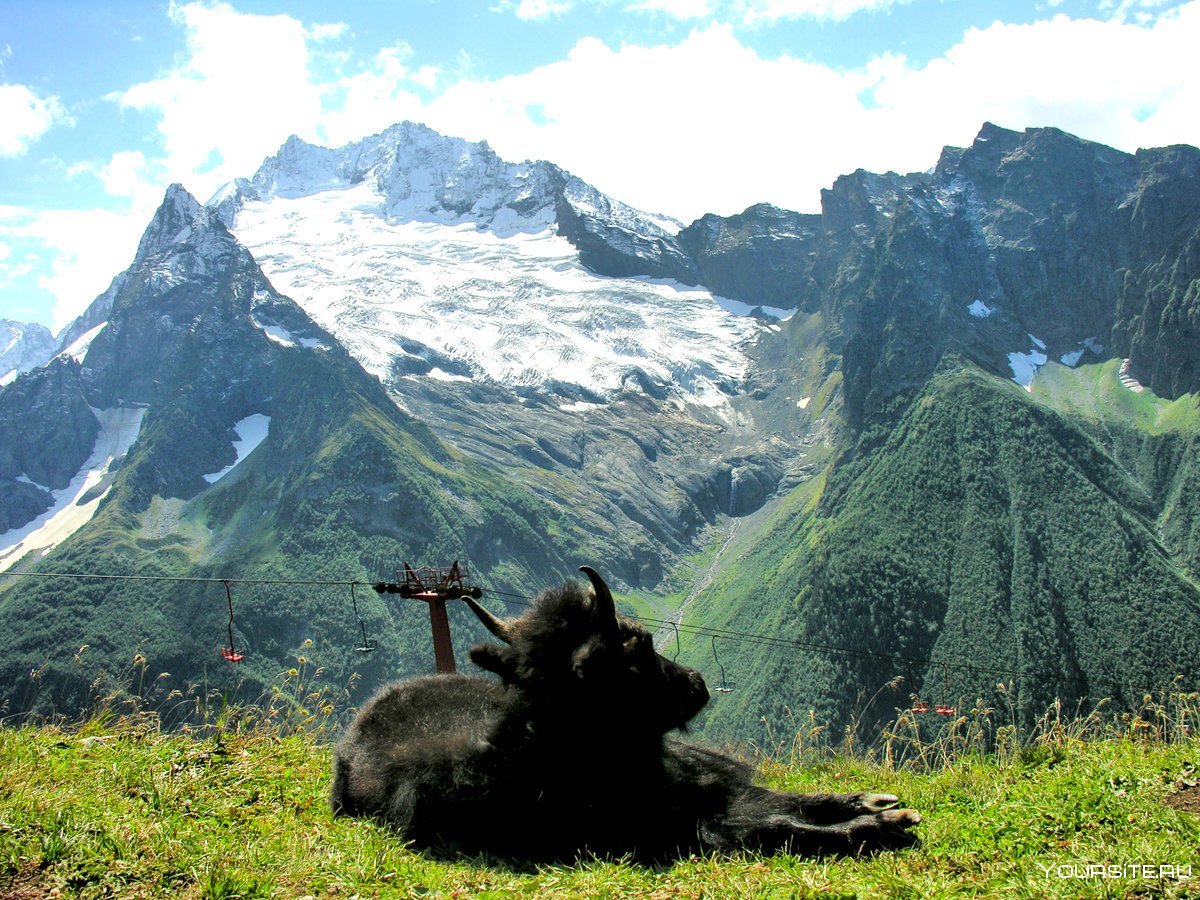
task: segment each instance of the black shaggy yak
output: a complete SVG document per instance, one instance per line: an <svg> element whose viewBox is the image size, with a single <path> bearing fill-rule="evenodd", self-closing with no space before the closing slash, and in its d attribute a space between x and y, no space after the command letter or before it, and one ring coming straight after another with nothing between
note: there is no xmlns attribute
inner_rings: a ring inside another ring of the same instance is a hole
<svg viewBox="0 0 1200 900"><path fill-rule="evenodd" d="M336 748L331 804L335 814L374 817L398 829L418 847L529 860L570 860L586 854L625 855L650 862L698 852L743 850L807 854L850 854L911 846L918 814L897 807L897 798L882 794L800 795L773 791L752 784L753 769L742 761L666 735L695 716L710 697L700 673L659 656L644 628L617 615L611 593L598 573L585 566L592 590L573 582L543 593L529 612L514 620L499 620L468 598L463 598L503 645L488 643L472 647L470 658L501 681L460 674L424 677L386 687L364 707Z"/></svg>

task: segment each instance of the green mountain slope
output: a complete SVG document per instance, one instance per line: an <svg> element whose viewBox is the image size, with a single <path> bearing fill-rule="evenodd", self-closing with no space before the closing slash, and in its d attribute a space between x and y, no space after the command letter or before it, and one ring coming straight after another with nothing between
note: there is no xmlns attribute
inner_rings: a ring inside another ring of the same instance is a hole
<svg viewBox="0 0 1200 900"><path fill-rule="evenodd" d="M820 496L788 497L756 543L698 601L692 622L793 640L793 646L729 640L723 663L739 683L737 692L721 696L707 723L716 734L744 734L758 722L778 723L815 709L818 719L843 727L857 717L869 725L910 705L911 693L967 711L978 698L1029 723L1056 698L1088 708L1106 697L1125 707L1182 674L1192 681L1200 674L1195 649L1200 638L1200 594L1181 560L1158 539L1159 518L1195 465L1193 447L1176 448L1172 476L1161 473L1156 484L1145 484L1093 437L1085 423L1035 402L1023 391L958 360L947 360L878 445L866 447L831 473ZM1178 431L1155 436L1146 432L1141 453L1155 455L1162 441L1179 441ZM704 659L704 646L691 650L693 662Z"/></svg>

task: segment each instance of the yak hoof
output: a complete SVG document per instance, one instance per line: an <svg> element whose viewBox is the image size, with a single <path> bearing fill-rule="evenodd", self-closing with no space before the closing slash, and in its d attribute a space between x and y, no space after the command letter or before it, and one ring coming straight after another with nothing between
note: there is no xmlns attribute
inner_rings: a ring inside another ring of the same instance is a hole
<svg viewBox="0 0 1200 900"><path fill-rule="evenodd" d="M920 823L923 820L919 813L914 810L904 809L892 809L881 813L881 818L886 822L906 828L914 826Z"/></svg>
<svg viewBox="0 0 1200 900"><path fill-rule="evenodd" d="M912 829L921 822L921 815L912 809L890 809L882 812L861 817L853 822L849 830L854 854L871 854L882 851L896 850L911 847L919 842L919 837Z"/></svg>
<svg viewBox="0 0 1200 900"><path fill-rule="evenodd" d="M899 799L896 795L886 794L871 793L862 795L861 799L861 803L864 809L870 812L882 812L886 810L892 809L899 804Z"/></svg>

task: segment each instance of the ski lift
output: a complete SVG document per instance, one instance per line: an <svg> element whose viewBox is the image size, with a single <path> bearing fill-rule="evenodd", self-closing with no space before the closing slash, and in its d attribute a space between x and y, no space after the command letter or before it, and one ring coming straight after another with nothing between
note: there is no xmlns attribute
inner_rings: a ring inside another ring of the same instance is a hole
<svg viewBox="0 0 1200 900"><path fill-rule="evenodd" d="M956 715L956 708L947 703L948 689L948 666L942 663L944 678L941 702L934 707L934 712L939 715L948 716L952 716Z"/></svg>
<svg viewBox="0 0 1200 900"><path fill-rule="evenodd" d="M221 581L225 588L229 613L229 617L227 626L228 632L229 646L220 648L220 653L223 659L232 663L239 663L246 658L245 653L239 652L235 649L235 645L233 631L233 625L234 617L232 599L230 587L228 580Z"/></svg>
<svg viewBox="0 0 1200 900"><path fill-rule="evenodd" d="M471 581L467 565L456 560L450 567L427 567L415 569L405 562L403 581L376 583L373 587L375 592L397 594L406 599L417 599L426 602L429 608L436 669L438 673L454 673L456 669L446 609L446 601L467 598L478 599L482 597L483 590Z"/></svg>
<svg viewBox="0 0 1200 900"><path fill-rule="evenodd" d="M908 668L908 679L909 683L912 688L911 698L912 702L910 709L912 713L928 713L932 707L928 701L921 698L914 679L911 664Z"/></svg>
<svg viewBox="0 0 1200 900"><path fill-rule="evenodd" d="M719 693L726 693L733 692L736 683L727 681L724 667L719 659L716 648L716 635L712 635L712 646L714 659L721 671L721 685L713 689Z"/></svg>
<svg viewBox="0 0 1200 900"><path fill-rule="evenodd" d="M448 567L423 567L415 569L405 562L403 580L396 582L383 582L373 585L376 593L395 593L407 599L436 600L458 599L466 595L476 599L482 598L483 590L472 581L467 565L456 560Z"/></svg>
<svg viewBox="0 0 1200 900"><path fill-rule="evenodd" d="M678 626L674 621L669 621L668 624L670 624L674 631L675 641L675 651L672 658L672 662L677 662L681 647L680 644L680 636Z"/></svg>
<svg viewBox="0 0 1200 900"><path fill-rule="evenodd" d="M355 616L359 624L362 635L361 642L353 648L355 653L367 654L375 651L378 647L378 643L376 639L371 639L367 637L364 621L358 611L355 590L356 582L351 582L350 586L353 608Z"/></svg>

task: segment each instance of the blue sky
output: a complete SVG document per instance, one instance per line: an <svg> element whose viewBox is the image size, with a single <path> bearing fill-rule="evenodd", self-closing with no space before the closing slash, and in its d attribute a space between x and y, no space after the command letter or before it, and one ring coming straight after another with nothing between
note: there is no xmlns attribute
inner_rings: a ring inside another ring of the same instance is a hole
<svg viewBox="0 0 1200 900"><path fill-rule="evenodd" d="M454 136L488 141L505 159L549 158L622 201L688 221L706 212L730 214L760 200L810 212L819 209L820 190L854 169L911 171L931 168L942 146L968 144L984 120L1017 129L1048 124L1128 151L1171 143L1200 144L1200 82L1193 59L1200 42L1200 0L480 0L343 0L336 4L306 0L142 2L131 0L0 0L0 316L64 327L130 262L139 236L169 183L179 180L202 201L233 176L247 176L291 134L335 147L409 118Z"/></svg>

